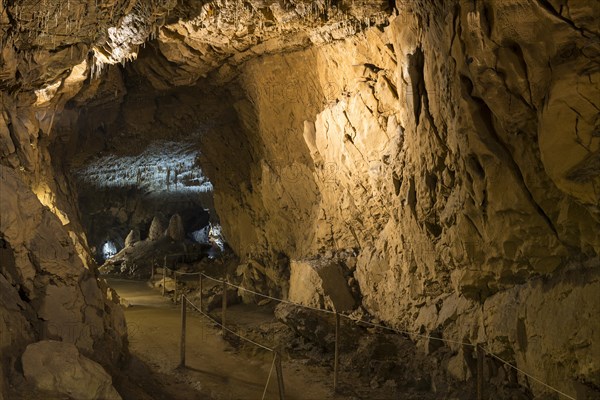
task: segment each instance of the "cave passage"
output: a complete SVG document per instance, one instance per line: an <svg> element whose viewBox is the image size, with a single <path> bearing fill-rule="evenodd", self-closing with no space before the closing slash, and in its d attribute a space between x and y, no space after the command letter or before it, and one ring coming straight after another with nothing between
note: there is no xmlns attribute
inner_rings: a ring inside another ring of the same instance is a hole
<svg viewBox="0 0 600 400"><path fill-rule="evenodd" d="M109 240L102 245L102 255L104 260L107 260L117 254L117 248L114 242L113 242Z"/></svg>
<svg viewBox="0 0 600 400"><path fill-rule="evenodd" d="M600 395L600 3L596 1L465 0L202 0L3 0L0 20L0 400L26 399L123 400L284 398L303 400L348 399L599 399Z"/></svg>

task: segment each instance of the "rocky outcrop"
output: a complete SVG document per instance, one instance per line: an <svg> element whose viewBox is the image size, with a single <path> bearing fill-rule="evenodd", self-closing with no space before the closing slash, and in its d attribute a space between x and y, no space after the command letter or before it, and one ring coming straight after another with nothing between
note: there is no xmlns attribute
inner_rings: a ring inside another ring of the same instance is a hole
<svg viewBox="0 0 600 400"><path fill-rule="evenodd" d="M148 234L148 240L153 241L160 239L163 236L165 229L163 225L162 221L160 218L155 216L152 221Z"/></svg>
<svg viewBox="0 0 600 400"><path fill-rule="evenodd" d="M35 343L28 345L22 357L23 370L26 380L39 390L66 395L72 398L84 400L121 400L121 396L117 392L112 385L112 380L109 374L97 363L81 355L75 345L61 342L48 340Z"/></svg>
<svg viewBox="0 0 600 400"><path fill-rule="evenodd" d="M180 215L179 214L175 214L171 216L167 230L165 231L165 235L175 241L182 241L185 237L185 233Z"/></svg>
<svg viewBox="0 0 600 400"><path fill-rule="evenodd" d="M125 246L126 248L134 246L136 243L140 241L140 234L139 230L135 229L134 229L129 232L129 233L125 239Z"/></svg>
<svg viewBox="0 0 600 400"><path fill-rule="evenodd" d="M78 221L72 184L63 175L59 155L80 167L99 149L142 148L155 139L195 140L201 143L203 167L214 185L216 206L227 241L241 258L242 284L272 295L285 296L301 289L290 275L289 260L308 260L332 250L354 249L352 277L360 289L362 307L388 325L411 332L430 333L458 342L483 343L503 358L572 396L583 398L599 388L598 333L593 324L600 314L594 295L600 288L600 227L598 106L599 8L591 2L506 0L464 1L403 0L394 2L321 2L279 1L147 2L100 1L97 9L72 0L68 9L54 19L35 13L33 1L14 3L2 11L2 117L0 121L1 162L11 188L8 208L2 207L3 256L15 261L2 269L12 299L21 298L28 312L21 316L4 304L11 326L24 319L33 325L37 314L56 321L93 319L103 334L74 341L82 351L103 342L119 324L114 315L98 317L86 311L111 307L88 264L86 242ZM459 379L469 379L469 358L460 345L449 343L445 364ZM544 399L549 389L507 372L493 359L488 366L499 386L514 379ZM81 307L66 316L51 313L62 297ZM38 336L28 325L13 353ZM56 248L57 257L35 257L39 248ZM4 368L13 370L14 356L3 352ZM137 57L128 67L102 67ZM432 350L426 339L414 338L425 351ZM147 36L157 36L145 49L138 48ZM93 66L97 80L85 81ZM83 307L80 293L92 294Z"/></svg>
<svg viewBox="0 0 600 400"><path fill-rule="evenodd" d="M170 87L190 85L204 78L217 69L226 74L228 79L236 75L236 67L253 58L294 50L314 44L321 44L349 36L385 18L390 9L389 1L345 1L333 2L321 0L311 2L274 0L264 1L236 1L209 1L205 2L185 1L176 8L179 18L167 20L158 34L158 40L151 44L151 50L147 53L142 52L134 66L136 73L147 78L154 88L165 89Z"/></svg>
<svg viewBox="0 0 600 400"><path fill-rule="evenodd" d="M349 40L246 62L237 81L242 88L236 106L250 151L248 158L239 157L228 180L214 170L216 204L227 238L234 249L262 267L248 273L247 284L262 276L261 285L273 283L278 270L275 258L282 252L294 259L308 258L332 248L358 248L355 275L367 310L394 327L416 332L441 332L445 338L472 343L486 343L500 355L557 388L579 397L598 385L596 362L583 377L578 361L597 351L598 333L587 331L585 344L579 347L577 315L581 314L575 303L552 300L552 293L568 282L568 293L583 302L586 315L600 315L589 288L598 289L600 253L597 181L590 176L600 144L596 132L598 73L591 63L598 61L597 44L598 31L584 16L586 6L574 6L572 14L533 2L444 3L448 8L440 8L432 2L404 2L396 2L400 10L386 28L372 29ZM491 307L510 293L532 309L541 310L551 302L565 313L568 329L551 329L542 322L556 320L542 312L524 315L524 309ZM538 343L536 349L520 345L515 331ZM224 132L204 141L229 143L235 139ZM572 350L568 362L554 346L557 342ZM547 389L532 382L530 389L542 398ZM581 181L568 172L581 162ZM572 274L588 277L586 283L568 279ZM207 158L222 152L207 146ZM459 356L455 361L466 367L468 358ZM290 66L283 76L279 66ZM459 354L458 346L448 345Z"/></svg>
<svg viewBox="0 0 600 400"><path fill-rule="evenodd" d="M332 260L321 261L309 260L305 260L299 261L293 260L290 264L290 283L289 300L301 304L312 307L321 308L325 308L340 312L351 311L355 308L356 302L352 295L345 276L340 265Z"/></svg>

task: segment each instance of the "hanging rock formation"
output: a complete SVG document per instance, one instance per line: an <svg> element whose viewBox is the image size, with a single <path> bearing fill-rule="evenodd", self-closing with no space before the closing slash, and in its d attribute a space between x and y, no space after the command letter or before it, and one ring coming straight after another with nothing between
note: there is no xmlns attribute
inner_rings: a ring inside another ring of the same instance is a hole
<svg viewBox="0 0 600 400"><path fill-rule="evenodd" d="M339 312L350 311L355 308L355 300L352 295L345 276L339 264L331 260L320 261L306 260L301 261L292 261L290 265L290 288L289 299L294 302L305 305L318 308L324 308L327 302L327 308L335 310Z"/></svg>

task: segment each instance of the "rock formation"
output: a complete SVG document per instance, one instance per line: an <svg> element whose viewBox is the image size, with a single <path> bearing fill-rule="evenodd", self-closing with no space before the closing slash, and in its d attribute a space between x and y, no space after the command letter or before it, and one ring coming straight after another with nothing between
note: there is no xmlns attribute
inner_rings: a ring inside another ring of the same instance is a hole
<svg viewBox="0 0 600 400"><path fill-rule="evenodd" d="M121 396L117 392L112 385L112 379L99 364L81 355L74 344L48 340L35 343L28 345L22 357L24 375L28 382L41 390L58 393L82 400L121 400Z"/></svg>
<svg viewBox="0 0 600 400"><path fill-rule="evenodd" d="M165 229L161 220L159 217L155 216L152 221L149 231L148 236L148 240L154 241L160 239L164 233Z"/></svg>
<svg viewBox="0 0 600 400"><path fill-rule="evenodd" d="M27 344L47 338L73 342L85 356L102 363L115 362L122 350L123 320L111 294L96 276L78 211L76 171L92 162L96 154L138 153L156 141L192 142L201 149L200 164L214 187L214 202L227 242L242 259L244 283L267 293L286 296L300 289L289 268L333 251L352 274L361 307L389 326L423 334L432 332L454 341L485 344L489 350L545 382L577 398L596 397L600 382L600 306L597 295L600 290L600 86L600 6L598 2L509 0L287 1L149 1L99 0L95 7L82 0L46 2L41 13L36 1L3 2L0 21L2 71L0 75L1 255L0 271L2 330L14 333L0 337L2 377L16 374L16 363ZM448 343L446 366L460 379L468 379L469 356L459 344ZM517 381L542 399L551 395L548 388L519 376ZM487 366L501 386L510 372L494 359ZM72 322L81 334L71 339L55 327ZM167 231L174 240L182 235L173 217ZM427 339L413 337L427 351Z"/></svg>
<svg viewBox="0 0 600 400"><path fill-rule="evenodd" d="M135 229L134 229L129 232L129 233L125 239L125 247L131 247L135 244L140 241L140 234L139 230Z"/></svg>
<svg viewBox="0 0 600 400"><path fill-rule="evenodd" d="M175 241L182 241L185 237L185 233L180 215L178 214L173 214L170 219L168 227L164 235Z"/></svg>
<svg viewBox="0 0 600 400"><path fill-rule="evenodd" d="M78 191L78 204L90 247L96 247L96 261L104 262L100 249L107 240L117 243L121 249L124 245L124 238L132 228L139 229L144 240L155 215L168 216L177 213L181 215L184 225L190 232L200 229L216 216L212 202L212 185L207 180L197 162L198 155L193 144L177 142L160 141L151 145L138 155L116 154L107 154L97 158L89 164L79 165L74 172ZM161 236L166 226L160 232Z"/></svg>
<svg viewBox="0 0 600 400"><path fill-rule="evenodd" d="M0 168L0 208L2 212L0 227L1 240L0 255L1 315L0 322L1 368L0 390L11 399L15 394L8 391L5 379L14 375L14 369L20 362L20 356L30 342L45 339L52 339L74 344L81 353L105 365L114 365L125 353L126 328L118 297L96 273L81 237L74 230L78 225L63 222L49 207L43 205L25 181L27 176L3 165Z"/></svg>
<svg viewBox="0 0 600 400"><path fill-rule="evenodd" d="M305 260L301 261L292 261L290 268L290 286L289 299L296 303L318 308L327 308L340 312L353 310L355 307L355 300L352 295L345 276L339 264L333 261L317 262L310 260Z"/></svg>

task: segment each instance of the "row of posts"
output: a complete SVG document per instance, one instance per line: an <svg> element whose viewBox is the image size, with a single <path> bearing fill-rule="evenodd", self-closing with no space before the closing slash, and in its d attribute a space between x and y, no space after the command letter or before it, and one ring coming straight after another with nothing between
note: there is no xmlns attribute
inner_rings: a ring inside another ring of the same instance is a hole
<svg viewBox="0 0 600 400"><path fill-rule="evenodd" d="M167 255L164 258L162 285L162 296L164 297L166 294L166 283L167 269L168 271L167 264ZM173 270L174 282L174 295L173 300L176 304L178 302L177 289L177 272ZM151 279L153 279L155 274L155 263L153 259L152 266ZM202 276L203 275L199 274L199 278L200 290L202 294Z"/></svg>
<svg viewBox="0 0 600 400"><path fill-rule="evenodd" d="M181 325L180 348L180 361L179 368L186 368L186 344L187 310L187 306L188 300L186 296L182 294L181 297ZM273 351L277 380L279 396L280 400L285 400L285 391L282 366L281 363L281 354L277 351ZM223 297L222 322L222 331L224 336L226 334L225 323L225 316L227 303L225 291ZM202 282L202 277L200 274L200 282ZM203 299L201 295L199 299ZM201 301L200 307L202 307L202 303Z"/></svg>
<svg viewBox="0 0 600 400"><path fill-rule="evenodd" d="M485 352L482 346L478 344L476 347L477 351L477 400L484 400L484 368ZM185 368L186 320L187 298L181 293L181 328L180 351L180 367ZM339 346L340 324L340 317L337 311L335 313L335 333L334 356L334 365L333 386L334 392L337 392L338 383L339 361ZM278 351L274 351L275 364L279 391L280 400L284 400L285 396L285 392L281 362L281 357ZM223 278L222 285L222 297L221 320L222 334L224 338L226 334L227 288L227 282ZM165 296L165 290L167 265L167 257L165 256L164 261L163 276L162 295ZM199 274L200 300L200 308L202 311L203 301L203 279L202 274ZM173 270L174 280L174 300L177 304L177 273ZM152 266L152 278L154 277L155 271L155 266L153 261Z"/></svg>
<svg viewBox="0 0 600 400"><path fill-rule="evenodd" d="M186 336L187 314L187 304L188 300L186 296L181 293L181 326L180 349L180 367L185 369L186 363ZM281 365L281 357L279 352L274 351L274 359L278 384L278 388L280 400L285 400L285 391L282 366ZM227 282L223 278L222 285L222 313L221 318L222 334L224 338L227 332L225 327L226 323L227 299ZM165 296L166 278L167 272L167 256L164 257L163 276L162 295ZM199 274L200 300L200 310L202 310L203 304L203 279L202 274ZM174 280L174 300L177 304L177 273L173 270ZM151 277L154 277L155 270L155 266L153 261Z"/></svg>

